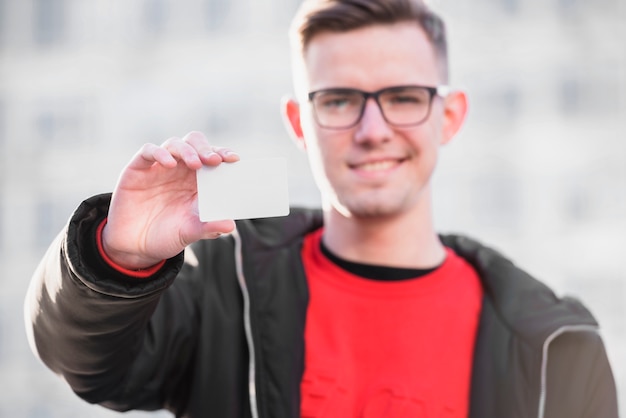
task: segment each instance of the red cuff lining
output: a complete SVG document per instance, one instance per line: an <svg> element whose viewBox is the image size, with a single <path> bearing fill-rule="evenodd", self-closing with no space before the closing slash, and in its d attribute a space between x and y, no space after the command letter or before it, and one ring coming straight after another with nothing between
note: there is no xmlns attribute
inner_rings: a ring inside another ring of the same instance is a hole
<svg viewBox="0 0 626 418"><path fill-rule="evenodd" d="M164 260L153 266L144 269L134 270L127 269L121 266L120 266L110 259L103 249L102 236L103 229L107 222L107 218L105 218L98 227L96 233L96 239L98 250L101 256L105 261L108 264L117 271L128 276L136 278L147 278L155 274L162 268L166 261Z"/></svg>

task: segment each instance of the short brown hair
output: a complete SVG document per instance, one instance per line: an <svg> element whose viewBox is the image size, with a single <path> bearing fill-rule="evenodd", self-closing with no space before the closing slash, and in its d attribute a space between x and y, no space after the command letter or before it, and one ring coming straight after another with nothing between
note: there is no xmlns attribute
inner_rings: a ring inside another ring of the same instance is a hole
<svg viewBox="0 0 626 418"><path fill-rule="evenodd" d="M425 5L422 0L305 0L302 4L292 23L291 36L293 47L299 49L303 54L314 35L324 32L344 32L378 24L390 24L406 22L415 22L422 29L433 46L440 65L443 79L447 82L448 70L447 43L445 25L442 19Z"/></svg>

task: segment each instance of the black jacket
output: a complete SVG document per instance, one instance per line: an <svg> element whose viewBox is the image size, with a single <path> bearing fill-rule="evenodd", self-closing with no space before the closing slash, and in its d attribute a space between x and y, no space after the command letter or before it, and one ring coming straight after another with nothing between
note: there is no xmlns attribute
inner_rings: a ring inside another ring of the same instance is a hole
<svg viewBox="0 0 626 418"><path fill-rule="evenodd" d="M100 195L83 202L48 251L35 273L26 303L27 329L33 348L47 366L64 377L76 393L86 400L118 410L167 408L182 417L251 417L274 418L299 416L300 382L304 369L304 335L308 290L300 255L303 236L322 225L321 211L294 209L289 217L237 222L237 231L230 236L199 242L171 260L151 279L132 279L112 270L98 255L95 245L95 228L106 215L110 195ZM462 236L441 236L443 243L474 265L482 280L485 292L475 352L470 405L470 418L538 418L618 417L614 381L596 323L590 313L575 299L558 299L553 292L494 251Z"/></svg>

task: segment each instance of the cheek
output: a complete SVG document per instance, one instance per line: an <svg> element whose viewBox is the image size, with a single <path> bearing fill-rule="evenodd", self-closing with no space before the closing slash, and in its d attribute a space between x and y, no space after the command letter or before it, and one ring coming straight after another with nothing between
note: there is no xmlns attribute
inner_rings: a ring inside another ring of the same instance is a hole
<svg viewBox="0 0 626 418"><path fill-rule="evenodd" d="M317 158L326 161L336 160L341 158L342 155L345 155L345 150L341 149L346 145L346 133L342 132L326 130L318 127L315 123L307 126L306 136L307 146L311 152L317 154Z"/></svg>
<svg viewBox="0 0 626 418"><path fill-rule="evenodd" d="M425 126L420 130L419 135L417 132L412 136L411 141L416 164L416 173L419 177L430 176L437 162L438 158L440 144L439 143L439 138L432 129L423 129L427 126Z"/></svg>
<svg viewBox="0 0 626 418"><path fill-rule="evenodd" d="M437 154L442 140L440 127L439 127L434 123L426 124L419 127L420 129L415 134L412 141L419 153L429 154L427 155Z"/></svg>
<svg viewBox="0 0 626 418"><path fill-rule="evenodd" d="M332 171L334 166L336 165L337 154L338 154L337 150L332 149L332 141L330 141L326 138L318 138L317 140L310 143L308 148L310 164L317 166L319 171Z"/></svg>
<svg viewBox="0 0 626 418"><path fill-rule="evenodd" d="M424 140L423 140L420 146L422 157L425 161L426 165L430 167L434 165L438 159L439 149L440 146L437 138L432 136Z"/></svg>
<svg viewBox="0 0 626 418"><path fill-rule="evenodd" d="M341 148L339 139L332 136L317 139L311 147L307 149L310 167L318 185L321 189L329 192L339 185L345 177L345 169L346 167L343 156L345 155Z"/></svg>
<svg viewBox="0 0 626 418"><path fill-rule="evenodd" d="M315 129L309 129L305 135L306 151L311 169L317 174L323 174L325 170L325 166L327 165L327 151L323 143L323 137L321 140Z"/></svg>

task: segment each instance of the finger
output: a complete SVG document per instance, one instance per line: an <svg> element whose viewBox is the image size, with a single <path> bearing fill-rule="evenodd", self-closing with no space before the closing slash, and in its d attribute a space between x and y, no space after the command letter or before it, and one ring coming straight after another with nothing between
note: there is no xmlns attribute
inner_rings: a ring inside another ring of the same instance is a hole
<svg viewBox="0 0 626 418"><path fill-rule="evenodd" d="M205 238L216 238L224 234L231 233L235 228L235 222L232 220L222 220L218 221L203 223L203 230L205 233Z"/></svg>
<svg viewBox="0 0 626 418"><path fill-rule="evenodd" d="M195 242L201 239L214 239L231 232L235 229L235 222L232 220L219 220L221 221L201 222L198 224L192 225L188 228L184 228L183 232L181 236L183 240L182 244L185 246L193 242Z"/></svg>
<svg viewBox="0 0 626 418"><path fill-rule="evenodd" d="M176 138L170 138L161 146L170 153L172 157L185 163L187 167L196 170L202 167L202 162L196 149L183 140Z"/></svg>
<svg viewBox="0 0 626 418"><path fill-rule="evenodd" d="M206 137L203 133L196 131L191 131L182 139L195 149L203 164L214 166L218 165L224 160L224 156L215 151L219 148L211 145Z"/></svg>
<svg viewBox="0 0 626 418"><path fill-rule="evenodd" d="M151 167L155 162L167 167L173 167L177 165L176 161L168 151L152 143L145 143L142 147L135 155L129 164L130 167L136 169L146 169Z"/></svg>
<svg viewBox="0 0 626 418"><path fill-rule="evenodd" d="M228 148L222 147L217 147L213 146L208 149L203 150L199 155L203 164L211 166L216 166L223 162L232 163L240 160L239 155L235 152Z"/></svg>
<svg viewBox="0 0 626 418"><path fill-rule="evenodd" d="M205 135L197 131L192 131L185 136L183 140L195 148L204 164L211 165L216 165L223 161L226 162L234 162L240 160L239 155L230 149L225 147L212 146L209 142ZM214 157L217 153L218 158Z"/></svg>
<svg viewBox="0 0 626 418"><path fill-rule="evenodd" d="M223 161L226 162L235 162L240 160L240 156L235 152L232 149L224 147L214 147L214 152L215 152L220 155Z"/></svg>

